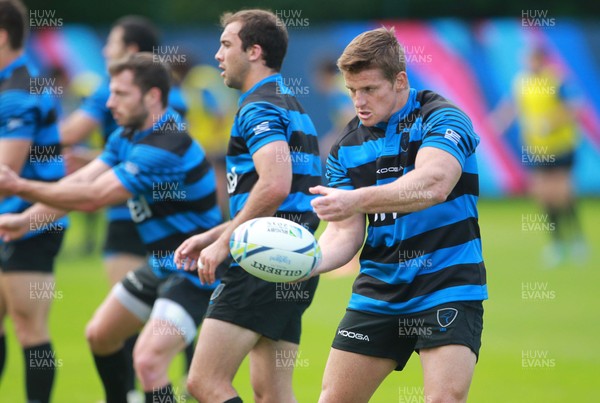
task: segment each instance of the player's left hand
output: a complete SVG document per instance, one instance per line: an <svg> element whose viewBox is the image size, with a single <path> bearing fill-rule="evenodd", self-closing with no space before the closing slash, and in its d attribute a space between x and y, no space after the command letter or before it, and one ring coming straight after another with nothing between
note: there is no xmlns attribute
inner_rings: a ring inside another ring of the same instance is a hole
<svg viewBox="0 0 600 403"><path fill-rule="evenodd" d="M29 232L30 222L27 216L23 214L2 214L0 217L0 237L4 242L8 242L16 240L22 237Z"/></svg>
<svg viewBox="0 0 600 403"><path fill-rule="evenodd" d="M5 165L0 165L0 196L12 195L16 193L19 177L11 168Z"/></svg>
<svg viewBox="0 0 600 403"><path fill-rule="evenodd" d="M198 274L201 284L211 284L215 282L216 278L216 268L226 259L230 252L229 245L229 240L220 238L219 239L201 251L198 261Z"/></svg>
<svg viewBox="0 0 600 403"><path fill-rule="evenodd" d="M344 190L331 188L323 186L310 187L309 190L312 194L322 195L322 197L317 197L311 201L311 206L320 219L327 221L341 221L359 212L357 209L357 201L354 196L355 192Z"/></svg>

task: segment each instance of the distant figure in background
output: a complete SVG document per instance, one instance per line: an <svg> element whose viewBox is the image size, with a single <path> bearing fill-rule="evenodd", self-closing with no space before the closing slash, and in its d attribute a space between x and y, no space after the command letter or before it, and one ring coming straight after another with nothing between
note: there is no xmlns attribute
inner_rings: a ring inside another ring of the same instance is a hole
<svg viewBox="0 0 600 403"><path fill-rule="evenodd" d="M325 100L330 121L332 125L330 129L323 135L319 137L319 145L323 167L325 167L326 161L332 147L338 137L342 132L347 123L355 117L356 113L347 89L345 87L343 78L337 66L335 58L325 58L317 66L315 76L318 92ZM332 277L342 277L354 275L358 273L360 265L359 260L360 250L350 261L340 268L327 274ZM323 181L326 185L328 181L325 175L325 169L323 169L324 175Z"/></svg>
<svg viewBox="0 0 600 403"><path fill-rule="evenodd" d="M329 151L335 140L349 121L355 116L355 111L348 93L344 86L342 77L336 64L335 58L322 60L317 66L315 78L319 95L323 97L326 103L330 121L332 125L331 129L319 138L322 157L324 163L329 153Z"/></svg>
<svg viewBox="0 0 600 403"><path fill-rule="evenodd" d="M189 131L191 136L201 143L206 152L207 158L214 168L217 179L217 192L218 202L224 217L229 217L229 200L227 192L227 182L225 160L229 138L229 131L233 122L233 118L237 110L237 92L224 86L218 69L206 64L190 63L184 71L181 65L176 73L180 76L182 93L189 108L186 119L189 124Z"/></svg>
<svg viewBox="0 0 600 403"><path fill-rule="evenodd" d="M529 185L530 193L545 211L547 222L551 231L552 241L545 249L543 254L544 262L548 267L555 267L564 263L569 256L581 263L586 259L587 250L581 226L577 216L576 201L572 186L571 174L574 163L576 146L578 141L574 102L568 91L564 78L552 67L546 49L536 46L530 52L527 59L527 69L517 75L513 84L513 102L505 100L492 115L497 127L502 134L517 117L522 141L521 161L530 170Z"/></svg>

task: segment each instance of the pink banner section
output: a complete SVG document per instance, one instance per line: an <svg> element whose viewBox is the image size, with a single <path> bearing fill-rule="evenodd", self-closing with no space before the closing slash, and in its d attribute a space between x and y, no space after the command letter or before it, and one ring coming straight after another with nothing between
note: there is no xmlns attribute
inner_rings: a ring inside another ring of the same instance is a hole
<svg viewBox="0 0 600 403"><path fill-rule="evenodd" d="M427 83L431 89L439 90L441 94L454 102L469 115L476 131L481 138L481 149L486 162L492 165L497 180L508 194L517 194L523 191L525 184L525 173L523 168L500 139L498 134L488 121L484 98L477 83L476 77L467 63L441 43L435 33L426 23L411 22L383 21L383 26L394 27L398 39L405 49L407 61L412 74L417 74L422 82Z"/></svg>

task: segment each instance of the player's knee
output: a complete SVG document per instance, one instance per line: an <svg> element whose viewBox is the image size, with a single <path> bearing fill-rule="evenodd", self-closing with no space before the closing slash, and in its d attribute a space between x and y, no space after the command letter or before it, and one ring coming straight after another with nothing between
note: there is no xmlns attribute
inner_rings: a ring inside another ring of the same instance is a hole
<svg viewBox="0 0 600 403"><path fill-rule="evenodd" d="M189 376L186 383L187 390L195 399L201 402L208 401L219 401L221 394L233 388L230 384L211 380L207 378L202 378L195 376Z"/></svg>
<svg viewBox="0 0 600 403"><path fill-rule="evenodd" d="M25 310L16 309L11 314L11 318L13 322L15 333L20 344L24 346L27 346L35 344L40 341L48 338L48 328L46 320L43 318L38 318Z"/></svg>
<svg viewBox="0 0 600 403"><path fill-rule="evenodd" d="M163 357L158 354L144 350L134 350L134 367L137 375L143 387L152 387L154 384L156 379L160 378L167 370L168 362Z"/></svg>
<svg viewBox="0 0 600 403"><path fill-rule="evenodd" d="M186 386L188 393L190 393L193 397L199 401L206 401L205 393L200 382L196 379L191 376L188 376L188 378L186 382Z"/></svg>
<svg viewBox="0 0 600 403"><path fill-rule="evenodd" d="M98 321L92 319L92 321L87 324L85 333L88 344L93 353L103 353L109 343L109 336Z"/></svg>
<svg viewBox="0 0 600 403"><path fill-rule="evenodd" d="M449 387L432 391L426 391L424 401L428 403L458 403L465 402L467 398L468 390L462 390L458 388Z"/></svg>

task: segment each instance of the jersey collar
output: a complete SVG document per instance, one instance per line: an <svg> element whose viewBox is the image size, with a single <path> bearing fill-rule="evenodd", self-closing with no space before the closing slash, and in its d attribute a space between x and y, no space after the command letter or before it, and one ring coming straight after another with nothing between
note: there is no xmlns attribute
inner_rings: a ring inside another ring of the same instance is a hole
<svg viewBox="0 0 600 403"><path fill-rule="evenodd" d="M406 103L401 109L391 115L389 120L386 122L378 122L375 126L385 131L390 127L396 127L410 112L414 110L416 103L416 98L417 92L415 88L410 88Z"/></svg>
<svg viewBox="0 0 600 403"><path fill-rule="evenodd" d="M244 100L252 93L258 88L265 84L269 82L274 82L278 80L281 80L281 75L280 73L276 73L263 79L258 82L251 88L240 96L238 103L238 106L241 106Z"/></svg>
<svg viewBox="0 0 600 403"><path fill-rule="evenodd" d="M0 71L0 81L2 81L6 79L11 76L14 70L18 68L27 64L27 57L23 54L19 56L3 69L1 70Z"/></svg>
<svg viewBox="0 0 600 403"><path fill-rule="evenodd" d="M168 106L165 111L165 112L157 121L153 126L148 129L139 131L140 130L133 130L130 128L124 128L120 136L128 138L134 142L138 142L139 141L153 132L158 127L160 127L161 123L165 123L171 120L179 124L183 124L183 119L172 107Z"/></svg>

